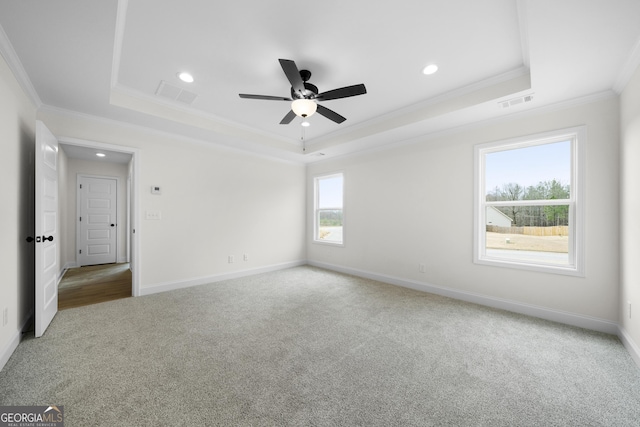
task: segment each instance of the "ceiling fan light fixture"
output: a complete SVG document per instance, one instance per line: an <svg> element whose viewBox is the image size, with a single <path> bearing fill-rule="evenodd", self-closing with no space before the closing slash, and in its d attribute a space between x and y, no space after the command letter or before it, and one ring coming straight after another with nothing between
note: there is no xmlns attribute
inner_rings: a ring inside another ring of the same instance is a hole
<svg viewBox="0 0 640 427"><path fill-rule="evenodd" d="M343 123L346 118L321 104L317 104L316 101L325 101L346 98L354 96L366 94L367 92L364 84L360 84L343 87L319 93L318 88L307 81L311 76L311 72L307 70L299 70L294 61L285 59L279 59L280 64L285 75L291 86L290 97L285 97L266 95L246 94L242 93L238 94L240 98L279 101L287 101L291 102L291 108L279 123L283 126L291 123L296 116L301 117L305 119L317 112L324 117L338 124Z"/></svg>
<svg viewBox="0 0 640 427"><path fill-rule="evenodd" d="M313 101L308 99L302 98L304 99L297 99L292 102L291 107L292 111L297 115L301 117L309 117L315 113L317 108L317 104Z"/></svg>
<svg viewBox="0 0 640 427"><path fill-rule="evenodd" d="M306 118L302 121L301 126L305 127L309 127L310 126L310 122L306 120Z"/></svg>

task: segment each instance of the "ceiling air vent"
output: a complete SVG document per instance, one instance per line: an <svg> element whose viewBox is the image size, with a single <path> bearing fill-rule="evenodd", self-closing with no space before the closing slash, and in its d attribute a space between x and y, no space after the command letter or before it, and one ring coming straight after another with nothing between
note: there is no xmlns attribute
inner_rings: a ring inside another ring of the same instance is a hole
<svg viewBox="0 0 640 427"><path fill-rule="evenodd" d="M497 104L502 108L506 108L525 103L531 102L533 99L533 94L528 94L530 95L525 95L521 97L513 98L505 101L501 101Z"/></svg>
<svg viewBox="0 0 640 427"><path fill-rule="evenodd" d="M176 86L174 86L163 80L159 84L155 94L166 98L186 104L192 104L197 97L197 94L184 90Z"/></svg>

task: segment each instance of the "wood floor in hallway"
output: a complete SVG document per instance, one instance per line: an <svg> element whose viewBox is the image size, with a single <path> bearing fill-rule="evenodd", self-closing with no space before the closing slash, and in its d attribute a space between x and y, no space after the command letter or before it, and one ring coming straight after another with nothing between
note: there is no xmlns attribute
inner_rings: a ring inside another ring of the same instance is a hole
<svg viewBox="0 0 640 427"><path fill-rule="evenodd" d="M128 263L121 264L108 264L75 268L67 270L59 285L58 298L58 309L62 310L130 297L132 293L132 278Z"/></svg>

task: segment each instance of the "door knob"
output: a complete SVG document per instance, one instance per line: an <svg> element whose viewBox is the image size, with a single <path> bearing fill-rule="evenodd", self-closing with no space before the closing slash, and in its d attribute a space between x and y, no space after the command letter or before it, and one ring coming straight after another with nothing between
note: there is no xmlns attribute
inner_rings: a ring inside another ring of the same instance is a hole
<svg viewBox="0 0 640 427"><path fill-rule="evenodd" d="M111 224L111 227L114 227L115 225L116 224Z"/></svg>
<svg viewBox="0 0 640 427"><path fill-rule="evenodd" d="M26 238L26 241L29 242L29 243L34 241L34 238L30 236Z"/></svg>
<svg viewBox="0 0 640 427"><path fill-rule="evenodd" d="M42 240L43 242L46 241L52 241L54 240L53 236L51 236L45 237L47 236L42 236Z"/></svg>

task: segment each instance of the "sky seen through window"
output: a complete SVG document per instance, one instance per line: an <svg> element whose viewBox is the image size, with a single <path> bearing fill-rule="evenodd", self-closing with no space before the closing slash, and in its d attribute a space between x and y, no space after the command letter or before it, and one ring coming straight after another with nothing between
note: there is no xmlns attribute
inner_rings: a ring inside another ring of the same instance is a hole
<svg viewBox="0 0 640 427"><path fill-rule="evenodd" d="M485 157L485 194L495 192L496 187L500 190L504 184L516 183L525 188L536 185L541 182L554 180L558 181L563 185L571 185L571 141L565 141L489 153Z"/></svg>

